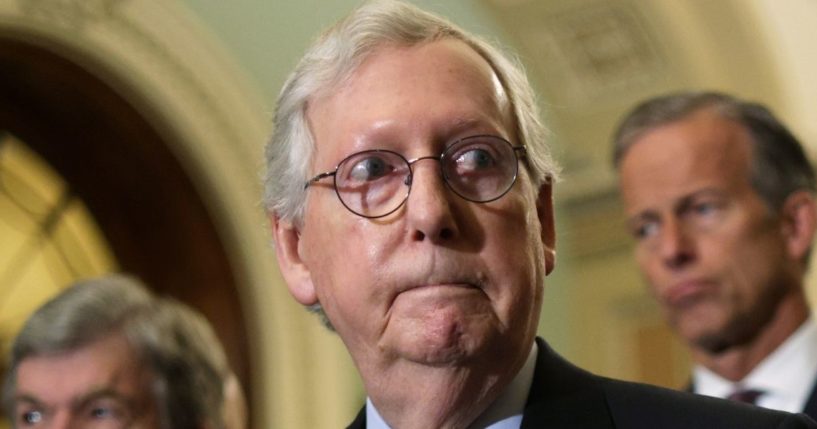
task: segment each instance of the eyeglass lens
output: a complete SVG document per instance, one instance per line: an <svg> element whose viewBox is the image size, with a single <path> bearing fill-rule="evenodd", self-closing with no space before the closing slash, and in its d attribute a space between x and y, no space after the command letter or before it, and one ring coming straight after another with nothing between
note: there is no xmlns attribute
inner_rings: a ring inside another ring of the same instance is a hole
<svg viewBox="0 0 817 429"><path fill-rule="evenodd" d="M411 164L425 157L410 162L398 153L385 150L368 150L351 155L339 164L334 177L336 192L342 203L352 212L365 217L379 217L387 215L398 209L407 200L412 180ZM446 148L440 158L442 175L447 186L462 198L476 202L486 202L501 198L510 188L516 179L518 164L515 150L506 140L492 136L476 136L461 140Z"/></svg>

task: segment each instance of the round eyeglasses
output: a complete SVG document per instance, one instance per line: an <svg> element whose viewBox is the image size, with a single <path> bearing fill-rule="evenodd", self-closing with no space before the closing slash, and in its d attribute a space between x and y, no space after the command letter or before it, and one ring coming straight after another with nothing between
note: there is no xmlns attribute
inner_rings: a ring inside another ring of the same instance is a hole
<svg viewBox="0 0 817 429"><path fill-rule="evenodd" d="M464 138L451 144L438 156L426 156L409 160L394 151L375 149L355 153L342 160L333 170L316 175L305 183L304 190L328 176L333 176L335 192L343 205L357 215L368 218L384 217L398 210L408 198L413 178L412 164L423 159L438 159L444 183L451 191L468 201L484 203L499 199L509 191L515 182L518 172L518 151L525 155L525 146L514 146L503 138L490 135L478 135Z"/></svg>

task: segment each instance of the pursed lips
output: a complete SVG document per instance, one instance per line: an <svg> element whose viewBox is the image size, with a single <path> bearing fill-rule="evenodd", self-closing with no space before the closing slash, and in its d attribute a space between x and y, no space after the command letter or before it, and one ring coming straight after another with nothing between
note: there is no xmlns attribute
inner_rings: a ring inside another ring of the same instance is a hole
<svg viewBox="0 0 817 429"><path fill-rule="evenodd" d="M439 258L435 258L430 264L419 263L412 271L398 277L397 288L393 291L398 294L413 290L436 288L452 288L483 289L486 279L482 271L474 268L474 264L463 261Z"/></svg>
<svg viewBox="0 0 817 429"><path fill-rule="evenodd" d="M401 289L398 293L422 289L445 288L455 288L476 289L480 289L480 286L472 282L466 281L444 281L438 282L434 282L420 283L412 285L406 287Z"/></svg>

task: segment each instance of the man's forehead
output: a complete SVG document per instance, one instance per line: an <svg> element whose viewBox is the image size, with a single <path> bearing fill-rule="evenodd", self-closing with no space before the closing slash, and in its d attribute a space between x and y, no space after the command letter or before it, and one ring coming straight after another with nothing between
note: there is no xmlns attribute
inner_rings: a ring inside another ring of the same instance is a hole
<svg viewBox="0 0 817 429"><path fill-rule="evenodd" d="M99 340L68 350L52 353L28 356L21 361L17 369L17 384L20 389L30 387L34 389L47 388L51 386L69 387L73 385L97 385L115 381L130 375L137 374L144 370L143 366L126 339L122 335L114 334Z"/></svg>
<svg viewBox="0 0 817 429"><path fill-rule="evenodd" d="M740 125L732 121L703 113L700 117L686 119L663 125L645 133L636 140L622 159L620 176L624 200L628 213L632 214L664 204L671 205L707 190L727 194L738 192L751 192L750 181L750 169L751 147L748 136Z"/></svg>
<svg viewBox="0 0 817 429"><path fill-rule="evenodd" d="M507 129L514 130L509 98L501 81L491 64L469 45L457 39L449 38L410 46L388 45L381 47L373 53L338 87L309 101L307 113L310 129L317 141L321 141L321 128L330 128L334 134L341 127L366 127L376 131L397 122L409 120L405 112L413 111L407 108L409 104L428 102L428 93L437 94L441 97L431 105L427 105L425 111L446 111L445 119L455 128L466 122L494 122ZM392 110L385 109L390 105L398 106Z"/></svg>
<svg viewBox="0 0 817 429"><path fill-rule="evenodd" d="M360 75L365 74L365 70L373 63L382 61L385 57L392 60L411 55L418 51L423 51L430 47L441 46L453 47L458 51L477 60L474 64L493 69L492 61L484 53L469 42L460 38L451 36L445 36L433 39L420 41L413 43L405 43L385 41L380 43L376 43L369 47L367 52L359 53L356 59L350 61L346 64L339 64L335 71L330 73L335 75L333 79L327 80L315 94L312 98L321 98L335 94L339 88L347 85L349 81L354 80ZM438 59L439 63L444 65L451 57ZM446 66L434 70L439 71L448 68Z"/></svg>
<svg viewBox="0 0 817 429"><path fill-rule="evenodd" d="M733 120L722 116L712 109L702 109L675 121L658 126L646 132L635 141L631 150L638 153L642 159L657 166L680 167L675 169L686 169L689 176L698 176L708 174L720 178L728 178L736 174L744 179L748 173L751 157L751 138L744 126Z"/></svg>

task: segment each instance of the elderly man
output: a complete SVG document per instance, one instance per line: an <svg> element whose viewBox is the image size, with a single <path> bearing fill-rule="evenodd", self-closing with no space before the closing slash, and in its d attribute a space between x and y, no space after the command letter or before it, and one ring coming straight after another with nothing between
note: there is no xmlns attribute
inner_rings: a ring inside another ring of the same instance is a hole
<svg viewBox="0 0 817 429"><path fill-rule="evenodd" d="M272 218L278 261L289 289L298 302L323 312L347 347L363 379L369 399L352 428L540 428L816 427L805 417L756 410L676 392L609 380L583 372L558 357L544 342L535 340L545 277L554 268L554 224L551 194L556 169L550 158L531 89L522 71L494 48L440 18L395 1L376 1L365 4L327 32L310 48L282 90L275 115L275 129L268 147L267 205Z"/></svg>
<svg viewBox="0 0 817 429"><path fill-rule="evenodd" d="M82 282L68 288L36 311L28 320L13 344L10 369L4 388L4 404L11 417L14 428L93 428L212 429L243 427L243 396L235 396L231 403L225 402L225 392L234 389L226 384L230 374L223 351L212 330L203 317L181 303L153 297L136 279L120 276L112 276ZM225 426L225 415L238 417L233 426Z"/></svg>
<svg viewBox="0 0 817 429"><path fill-rule="evenodd" d="M815 205L815 174L798 141L765 107L723 94L707 92L688 92L663 96L641 103L623 122L615 138L615 162L620 174L621 189L628 216L628 226L636 240L635 257L672 327L688 345L695 364L692 390L704 395L742 399L769 408L806 413L817 418L817 326L812 318L803 286L817 220Z"/></svg>

